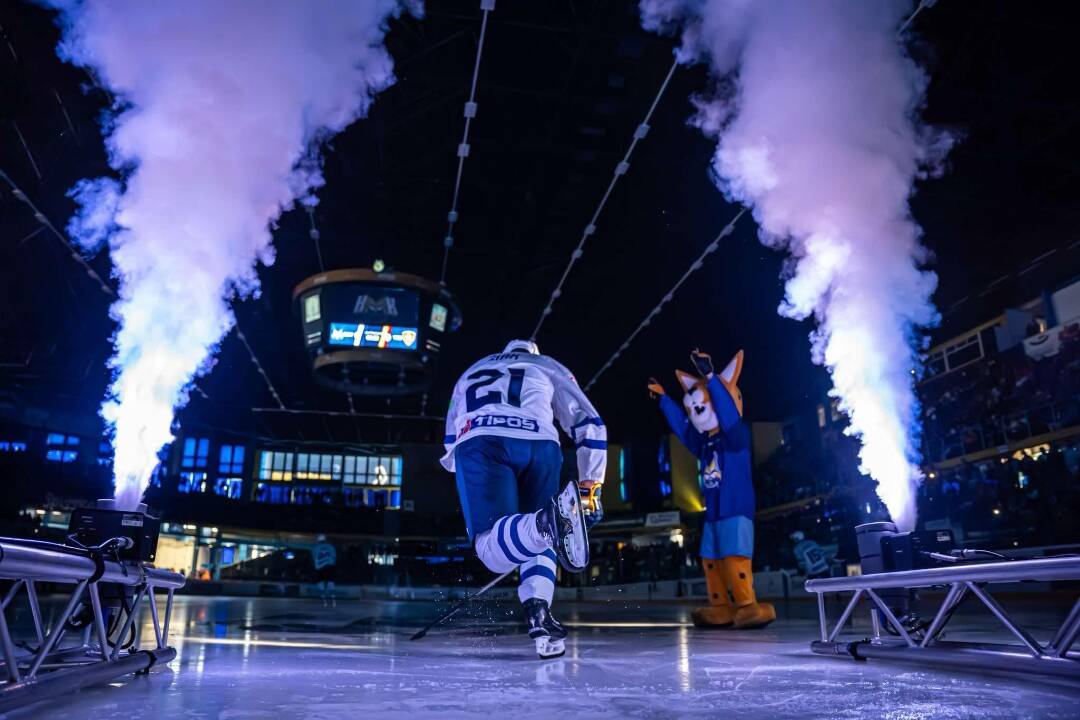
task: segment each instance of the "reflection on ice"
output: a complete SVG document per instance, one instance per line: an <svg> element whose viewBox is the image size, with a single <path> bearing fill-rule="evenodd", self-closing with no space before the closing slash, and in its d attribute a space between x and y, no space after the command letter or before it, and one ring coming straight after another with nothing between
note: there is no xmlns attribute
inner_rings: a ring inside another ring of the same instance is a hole
<svg viewBox="0 0 1080 720"><path fill-rule="evenodd" d="M180 655L168 668L156 668L150 675L85 690L48 707L22 710L12 720L69 718L178 720L210 718L265 719L444 718L663 718L671 717L854 718L1073 718L1080 699L1080 690L1015 679L991 679L874 662L857 663L811 655L808 642L818 633L814 603L789 603L776 623L762 631L701 631L689 624L689 605L590 603L561 606L560 615L572 629L565 658L546 662L537 660L511 606L483 605L420 641L409 642L409 634L430 619L434 609L427 603L360 602L325 609L320 602L291 599L177 598L172 640ZM1034 624L1052 628L1059 614L1042 607ZM964 620L974 637L985 638L974 617Z"/></svg>

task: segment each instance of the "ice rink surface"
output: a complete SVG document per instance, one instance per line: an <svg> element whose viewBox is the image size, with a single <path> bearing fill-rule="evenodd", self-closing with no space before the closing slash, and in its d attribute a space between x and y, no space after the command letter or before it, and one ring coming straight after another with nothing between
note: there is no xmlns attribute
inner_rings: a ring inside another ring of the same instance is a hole
<svg viewBox="0 0 1080 720"><path fill-rule="evenodd" d="M565 658L538 661L511 604L483 604L419 641L409 642L410 634L435 616L431 602L347 601L328 608L318 600L178 597L171 638L180 655L174 662L143 677L131 677L8 714L12 720L97 719L209 720L407 718L676 718L1063 718L1080 718L1080 687L1014 678L965 674L873 661L863 663L811 655L809 645L818 630L813 603L778 604L781 619L763 631L696 630L689 623L690 605L628 602L561 604L555 612L572 628ZM953 639L1002 640L989 615L959 615ZM1065 610L1034 605L1027 615L1039 637L1051 635Z"/></svg>

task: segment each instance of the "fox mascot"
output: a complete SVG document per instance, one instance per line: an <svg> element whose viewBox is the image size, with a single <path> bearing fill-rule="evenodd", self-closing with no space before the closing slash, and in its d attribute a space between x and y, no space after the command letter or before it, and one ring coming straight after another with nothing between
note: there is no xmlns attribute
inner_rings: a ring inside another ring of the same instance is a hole
<svg viewBox="0 0 1080 720"><path fill-rule="evenodd" d="M661 408L673 432L687 449L698 457L706 509L700 553L703 562L710 604L693 610L692 619L698 627L763 628L776 618L772 604L756 602L751 569L753 546L755 499L751 476L751 438L749 429L743 420L743 400L737 384L744 361L741 349L719 375L715 373L710 355L694 350L690 357L699 375L676 371L676 376L685 393L681 407L667 395L663 387L655 378L651 378L648 387L652 395L659 398Z"/></svg>

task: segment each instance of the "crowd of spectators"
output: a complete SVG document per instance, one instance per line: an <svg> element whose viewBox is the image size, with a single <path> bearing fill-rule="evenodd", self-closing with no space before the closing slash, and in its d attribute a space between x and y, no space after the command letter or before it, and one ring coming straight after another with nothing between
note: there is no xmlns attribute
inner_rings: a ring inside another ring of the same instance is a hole
<svg viewBox="0 0 1080 720"><path fill-rule="evenodd" d="M658 540L644 544L609 541L594 543L592 549L589 582L602 585L618 584L634 582L656 582L668 580L678 580L702 574L696 552L687 553L682 543L668 540Z"/></svg>
<svg viewBox="0 0 1080 720"><path fill-rule="evenodd" d="M926 381L919 387L923 407L924 441L927 461L936 462L1025 439L1080 423L1080 326L1072 324L1061 330L1059 337L1060 349L1055 355L1039 359L1028 357L1022 344L946 374Z"/></svg>
<svg viewBox="0 0 1080 720"><path fill-rule="evenodd" d="M951 469L934 472L926 477L919 493L920 517L926 520L946 519L954 526L960 528L968 541L984 542L997 548L1042 546L1080 542L1080 527L1075 520L1080 514L1080 445L1067 442L1053 445L1047 444L1012 456L991 458L977 463L963 463Z"/></svg>

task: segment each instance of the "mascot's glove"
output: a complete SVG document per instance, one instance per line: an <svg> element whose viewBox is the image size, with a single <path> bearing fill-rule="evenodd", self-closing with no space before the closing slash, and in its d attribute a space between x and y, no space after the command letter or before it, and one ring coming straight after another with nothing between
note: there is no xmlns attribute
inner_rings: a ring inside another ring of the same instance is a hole
<svg viewBox="0 0 1080 720"><path fill-rule="evenodd" d="M657 399L665 395L666 393L665 389L657 379L650 377L649 380L648 388L651 398Z"/></svg>
<svg viewBox="0 0 1080 720"><path fill-rule="evenodd" d="M584 513L586 528L590 529L602 520L603 516L603 508L601 503L602 481L585 480L579 484L580 495Z"/></svg>
<svg viewBox="0 0 1080 720"><path fill-rule="evenodd" d="M690 357L692 362L702 377L708 378L714 374L714 369L711 356L709 354L702 352L697 348L691 352Z"/></svg>

